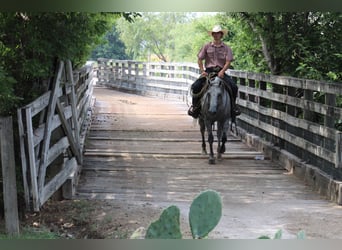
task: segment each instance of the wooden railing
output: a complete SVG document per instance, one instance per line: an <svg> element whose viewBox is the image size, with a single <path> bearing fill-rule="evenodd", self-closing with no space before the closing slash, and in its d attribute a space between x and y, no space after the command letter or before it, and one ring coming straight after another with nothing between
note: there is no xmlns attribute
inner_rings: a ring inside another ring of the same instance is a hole
<svg viewBox="0 0 342 250"><path fill-rule="evenodd" d="M23 183L26 203L27 207L35 211L39 211L40 207L62 186L64 197L71 198L75 190L75 187L82 162L82 151L87 123L90 118L90 109L92 100L93 84L95 79L94 75L93 64L88 64L78 71L73 72L71 62L69 60L65 63L61 61L51 89L31 103L22 108L18 109L18 121L22 169L23 173Z"/></svg>
<svg viewBox="0 0 342 250"><path fill-rule="evenodd" d="M189 92L188 92L190 84L198 77L198 70L195 66L195 64L185 63L147 63L132 61L119 61L104 59L98 59L98 83L101 84L110 86L124 90L147 95L155 95L167 98L176 98L186 100L189 96Z"/></svg>
<svg viewBox="0 0 342 250"><path fill-rule="evenodd" d="M337 100L342 99L342 83L332 83L289 77L268 75L234 70L227 71L239 85L239 94L238 103L242 110L242 114L238 118L239 129L244 135L252 134L267 142L275 149L288 152L296 157L298 161L314 167L317 171L310 171L311 168L303 169L295 168L292 163L290 171L302 171L301 175L311 175L311 181L315 181L318 174L326 175L337 183L329 192L338 199L342 202L342 132L335 127L342 122L342 107L337 105ZM103 84L128 91L132 91L136 93L162 96L166 98L178 98L188 102L190 98L189 90L190 86L199 76L198 65L188 63L147 63L132 61L126 61L98 59L98 72L99 84Z"/></svg>

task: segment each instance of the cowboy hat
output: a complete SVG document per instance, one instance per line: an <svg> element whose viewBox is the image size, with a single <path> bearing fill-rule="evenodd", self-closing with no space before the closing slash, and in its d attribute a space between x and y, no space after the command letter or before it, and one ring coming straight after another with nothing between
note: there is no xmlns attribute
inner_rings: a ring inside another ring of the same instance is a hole
<svg viewBox="0 0 342 250"><path fill-rule="evenodd" d="M222 32L224 34L222 35L226 35L228 32L228 30L226 29L222 29L220 25L215 25L211 31L208 31L208 34L211 35L212 35L212 33Z"/></svg>

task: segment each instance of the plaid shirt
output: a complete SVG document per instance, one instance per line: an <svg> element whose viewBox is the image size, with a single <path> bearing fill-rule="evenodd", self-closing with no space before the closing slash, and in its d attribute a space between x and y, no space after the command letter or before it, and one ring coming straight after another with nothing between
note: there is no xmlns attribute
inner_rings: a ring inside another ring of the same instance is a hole
<svg viewBox="0 0 342 250"><path fill-rule="evenodd" d="M225 65L226 61L233 61L234 59L233 54L231 48L222 42L221 43L220 45L216 45L212 42L205 44L201 49L198 54L198 58L202 60L205 60L205 68L210 68L218 66L222 68Z"/></svg>

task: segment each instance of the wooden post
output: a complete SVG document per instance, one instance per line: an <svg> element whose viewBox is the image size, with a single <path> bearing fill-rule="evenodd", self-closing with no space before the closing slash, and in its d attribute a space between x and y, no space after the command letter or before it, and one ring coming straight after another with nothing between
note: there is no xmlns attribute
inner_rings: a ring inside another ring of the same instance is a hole
<svg viewBox="0 0 342 250"><path fill-rule="evenodd" d="M6 229L8 234L13 235L19 234L19 229L18 208L17 199L16 176L15 168L14 147L13 136L12 117L8 117L6 118L0 118L0 140L1 160L3 180L3 190L4 208Z"/></svg>
<svg viewBox="0 0 342 250"><path fill-rule="evenodd" d="M136 80L139 75L139 65L136 61L135 63L134 73L135 79Z"/></svg>
<svg viewBox="0 0 342 250"><path fill-rule="evenodd" d="M256 85L255 80L251 79L248 80L248 85L250 88L254 88L255 90ZM254 95L248 95L248 100L251 102L256 102L256 96Z"/></svg>
<svg viewBox="0 0 342 250"><path fill-rule="evenodd" d="M313 112L307 104L305 104L306 107L304 109L304 119L309 121L313 121ZM313 91L308 89L305 89L304 92L304 97L305 101L313 101Z"/></svg>
<svg viewBox="0 0 342 250"><path fill-rule="evenodd" d="M338 168L342 168L342 132L338 132L340 131L336 132L336 149L335 154L336 152L335 163L335 167Z"/></svg>
<svg viewBox="0 0 342 250"><path fill-rule="evenodd" d="M327 104L329 106L327 114L324 117L324 123L326 127L333 128L335 127L334 107L336 106L336 95L334 94L327 94L329 93L325 94L325 104Z"/></svg>

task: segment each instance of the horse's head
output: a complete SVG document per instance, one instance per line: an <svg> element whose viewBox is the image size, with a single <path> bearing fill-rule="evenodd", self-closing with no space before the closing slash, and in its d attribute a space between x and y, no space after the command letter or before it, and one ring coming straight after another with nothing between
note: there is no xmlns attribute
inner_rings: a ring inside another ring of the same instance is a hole
<svg viewBox="0 0 342 250"><path fill-rule="evenodd" d="M217 76L208 79L209 86L206 95L207 107L208 113L215 115L218 111L219 107L223 105L223 95L225 90L224 89L224 83L222 79Z"/></svg>

